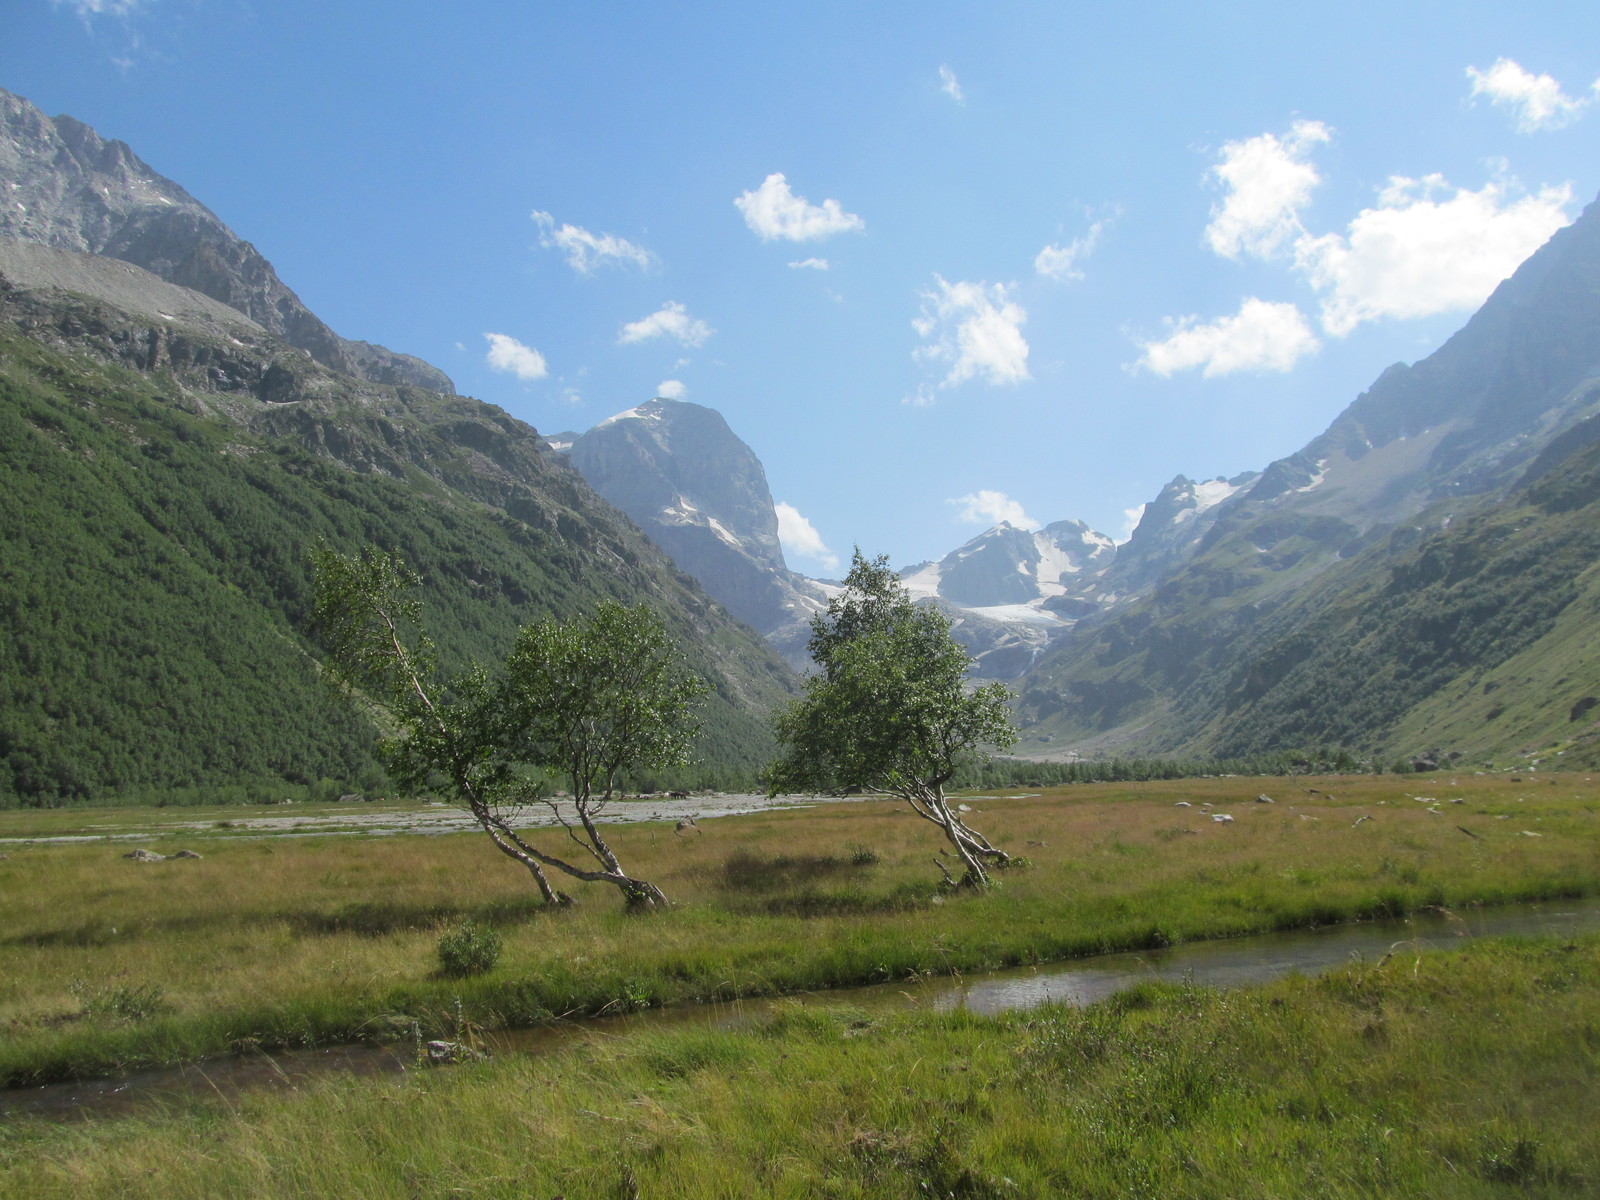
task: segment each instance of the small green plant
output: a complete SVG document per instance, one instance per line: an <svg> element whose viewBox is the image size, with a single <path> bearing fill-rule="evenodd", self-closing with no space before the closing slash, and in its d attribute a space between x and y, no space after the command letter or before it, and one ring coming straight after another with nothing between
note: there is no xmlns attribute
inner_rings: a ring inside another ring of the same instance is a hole
<svg viewBox="0 0 1600 1200"><path fill-rule="evenodd" d="M168 1009L163 990L152 984L135 985L123 983L97 987L80 978L75 978L69 985L69 991L83 1005L83 1016L137 1021L156 1015Z"/></svg>
<svg viewBox="0 0 1600 1200"><path fill-rule="evenodd" d="M498 963L502 947L501 938L493 928L468 921L464 921L440 938L437 948L441 971L448 976L457 978L486 973Z"/></svg>
<svg viewBox="0 0 1600 1200"><path fill-rule="evenodd" d="M875 850L865 844L857 843L851 843L849 861L853 866L870 866L879 863L879 857Z"/></svg>

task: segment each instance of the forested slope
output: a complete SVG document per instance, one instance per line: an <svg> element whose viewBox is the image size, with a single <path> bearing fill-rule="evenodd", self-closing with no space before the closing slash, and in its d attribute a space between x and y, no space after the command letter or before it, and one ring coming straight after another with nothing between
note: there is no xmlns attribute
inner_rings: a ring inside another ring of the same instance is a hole
<svg viewBox="0 0 1600 1200"><path fill-rule="evenodd" d="M355 785L376 782L373 725L323 683L306 623L310 605L307 548L320 537L347 553L368 545L399 550L423 576L428 619L446 668L502 656L518 625L547 612L569 617L606 598L657 606L694 667L713 684L700 756L715 768L751 768L769 746L763 713L792 687L788 668L749 630L732 619L542 445L533 429L476 400L343 377L261 330L201 328L153 319L54 289L17 289L0 280L0 661L0 803L42 803L171 788L333 780Z"/></svg>

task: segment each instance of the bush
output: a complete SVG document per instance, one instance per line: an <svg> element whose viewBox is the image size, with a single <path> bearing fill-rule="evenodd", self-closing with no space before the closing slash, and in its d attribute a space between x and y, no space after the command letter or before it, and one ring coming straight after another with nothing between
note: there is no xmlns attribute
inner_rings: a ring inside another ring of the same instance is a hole
<svg viewBox="0 0 1600 1200"><path fill-rule="evenodd" d="M490 927L469 922L464 922L440 938L437 949L441 970L445 975L458 978L485 973L497 964L502 948L501 936Z"/></svg>

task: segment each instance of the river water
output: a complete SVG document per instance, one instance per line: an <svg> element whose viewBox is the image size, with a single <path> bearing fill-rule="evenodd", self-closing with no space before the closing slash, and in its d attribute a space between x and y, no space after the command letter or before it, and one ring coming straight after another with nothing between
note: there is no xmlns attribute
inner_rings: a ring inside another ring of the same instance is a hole
<svg viewBox="0 0 1600 1200"><path fill-rule="evenodd" d="M1503 906L1462 912L1428 911L1403 921L1368 922L1185 944L1157 951L1111 954L1043 966L806 994L797 999L818 1006L844 1006L876 1012L965 1009L992 1014L1055 1002L1086 1006L1143 981L1160 980L1223 988L1259 983L1296 973L1315 974L1352 961L1376 962L1386 954L1411 955L1459 943L1464 937L1566 935L1600 929L1600 898ZM123 1115L207 1094L228 1098L250 1089L287 1088L328 1075L391 1075L415 1068L414 1048L358 1045L226 1059L142 1072L117 1079L84 1081L27 1089L0 1090L0 1117L30 1115L52 1119ZM681 1028L732 1028L766 1019L777 1005L796 1001L797 996L670 1008L490 1035L489 1046L498 1054L546 1054L578 1037Z"/></svg>

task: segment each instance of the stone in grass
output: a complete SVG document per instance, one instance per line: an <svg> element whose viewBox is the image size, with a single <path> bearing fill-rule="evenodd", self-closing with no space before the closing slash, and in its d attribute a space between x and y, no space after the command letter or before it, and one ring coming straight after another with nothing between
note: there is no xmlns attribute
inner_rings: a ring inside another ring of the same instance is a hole
<svg viewBox="0 0 1600 1200"><path fill-rule="evenodd" d="M182 859L201 859L201 855L191 850L186 849L180 850L169 856L160 854L148 849L138 848L122 856L136 862L158 862Z"/></svg>
<svg viewBox="0 0 1600 1200"><path fill-rule="evenodd" d="M1269 804L1274 804L1276 800L1263 793L1256 796L1256 803Z"/></svg>
<svg viewBox="0 0 1600 1200"><path fill-rule="evenodd" d="M487 1059L488 1055L482 1050L460 1042L444 1040L432 1040L426 1043L427 1058L430 1065L443 1065Z"/></svg>

